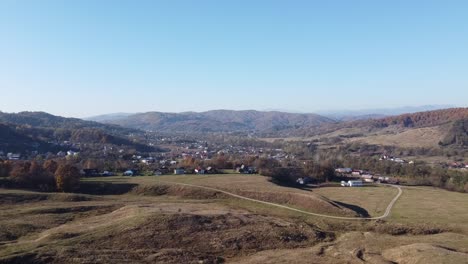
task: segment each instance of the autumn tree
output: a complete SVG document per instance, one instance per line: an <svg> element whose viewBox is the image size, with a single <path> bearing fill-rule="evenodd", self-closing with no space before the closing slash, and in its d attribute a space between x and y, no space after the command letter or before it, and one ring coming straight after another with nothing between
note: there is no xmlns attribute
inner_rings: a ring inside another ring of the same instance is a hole
<svg viewBox="0 0 468 264"><path fill-rule="evenodd" d="M56 161L52 160L49 160L45 161L43 166L46 171L53 175L54 175L58 167L58 163Z"/></svg>
<svg viewBox="0 0 468 264"><path fill-rule="evenodd" d="M69 165L60 165L55 173L55 178L56 186L58 191L66 192L70 192L79 188L80 180L80 176L81 176L79 171L76 167Z"/></svg>
<svg viewBox="0 0 468 264"><path fill-rule="evenodd" d="M11 162L7 161L0 161L0 177L7 177L9 176L12 169L12 165Z"/></svg>
<svg viewBox="0 0 468 264"><path fill-rule="evenodd" d="M29 172L29 168L30 170L31 163L27 162L16 162L18 163L14 163L11 171L9 176L11 180L19 184L26 185L30 185Z"/></svg>
<svg viewBox="0 0 468 264"><path fill-rule="evenodd" d="M54 179L53 174L48 172L42 165L35 161L33 161L30 166L29 169L28 180L30 185L35 188L46 191L53 189L54 185Z"/></svg>

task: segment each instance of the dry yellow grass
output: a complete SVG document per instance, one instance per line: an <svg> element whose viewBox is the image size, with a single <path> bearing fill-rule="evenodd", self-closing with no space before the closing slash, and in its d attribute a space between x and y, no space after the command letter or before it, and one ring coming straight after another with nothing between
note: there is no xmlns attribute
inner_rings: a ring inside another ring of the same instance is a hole
<svg viewBox="0 0 468 264"><path fill-rule="evenodd" d="M275 194L280 197L295 197L310 196L323 201L332 200L363 208L372 215L382 212L397 190L393 188L379 187L350 188L330 187L307 190L277 186L261 176L253 175L226 174L205 176L117 177L84 179L89 183L103 181L115 184L135 183L142 192L132 191L128 194L95 196L85 195L48 194L14 190L0 190L1 227L0 260L23 262L38 261L40 257L53 257L56 263L93 263L148 262L183 263L214 260L221 255L226 262L241 263L354 263L387 263L391 261L401 263L464 263L468 250L468 232L466 223L468 219L468 195L430 188L404 188L403 194L396 204L389 219L377 222L373 221L355 222L308 217L282 209L233 198L202 196L192 199L181 194L204 194L178 187L174 189L181 195L159 193L144 195L146 190L162 186L160 180L189 183L244 193L256 192L260 195ZM448 228L450 232L425 233L411 232L392 235L386 230L401 227L410 229L424 224L438 225Z"/></svg>
<svg viewBox="0 0 468 264"><path fill-rule="evenodd" d="M387 206L393 198L398 192L396 188L373 186L368 187L352 188L336 187L332 187L320 188L314 189L314 193L322 195L334 201L345 203L358 206L363 208L368 211L371 216L375 216L382 215L385 210Z"/></svg>
<svg viewBox="0 0 468 264"><path fill-rule="evenodd" d="M424 128L411 129L402 131L396 131L393 133L383 134L385 133L380 133L376 135L371 135L364 137L351 138L348 142L355 142L353 141L361 142L369 144L382 145L396 146L403 147L438 147L438 143L443 137L445 132L443 127L428 127Z"/></svg>
<svg viewBox="0 0 468 264"><path fill-rule="evenodd" d="M395 204L393 213L389 220L400 223L429 223L436 224L456 229L463 229L468 235L468 194L464 193L451 192L445 190L427 187L406 187L399 201Z"/></svg>

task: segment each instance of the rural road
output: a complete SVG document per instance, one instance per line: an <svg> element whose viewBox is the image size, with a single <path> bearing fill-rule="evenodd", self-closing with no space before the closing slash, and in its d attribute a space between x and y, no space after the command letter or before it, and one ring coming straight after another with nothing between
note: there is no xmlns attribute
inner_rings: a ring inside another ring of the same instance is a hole
<svg viewBox="0 0 468 264"><path fill-rule="evenodd" d="M198 185L183 183L168 181L163 181L159 180L159 182L164 183L179 185L210 190L218 192L237 198L254 202L268 205L297 212L304 214L327 218L345 220L376 220L386 218L390 214L393 207L396 202L402 194L402 190L400 186L394 185L389 185L398 189L398 193L392 200L388 205L383 215L375 217L344 217L321 214L306 211L279 204L268 202L250 198L232 193L222 190L206 186Z"/></svg>

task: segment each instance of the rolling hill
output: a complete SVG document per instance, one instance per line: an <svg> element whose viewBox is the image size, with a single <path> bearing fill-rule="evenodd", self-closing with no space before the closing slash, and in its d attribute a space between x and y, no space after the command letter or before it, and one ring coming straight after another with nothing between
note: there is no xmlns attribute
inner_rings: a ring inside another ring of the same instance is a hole
<svg viewBox="0 0 468 264"><path fill-rule="evenodd" d="M33 133L25 133L24 129L18 131L15 126L0 123L0 150L7 152L22 152L25 150L32 150L30 149L45 151L55 151L60 148L58 148L41 139L37 137L33 136Z"/></svg>
<svg viewBox="0 0 468 264"><path fill-rule="evenodd" d="M105 124L73 118L66 118L42 112L33 112L7 113L0 112L0 147L5 151L18 151L22 152L26 150L54 151L58 148L55 145L60 142L67 141L74 143L97 144L107 144L119 146L124 146L137 149L144 151L149 151L154 149L136 141L134 136L142 135L144 132L139 130L120 127L116 125Z"/></svg>
<svg viewBox="0 0 468 264"><path fill-rule="evenodd" d="M104 124L97 122L92 121L88 121L76 118L67 118L53 115L48 113L42 112L30 112L8 113L0 112L0 122L4 123L8 123L18 125L24 125L37 128L72 129L100 129L104 130L109 133L122 134L137 133L142 132L135 129L130 129L108 124Z"/></svg>
<svg viewBox="0 0 468 264"><path fill-rule="evenodd" d="M143 130L163 132L249 132L272 133L297 129L303 127L316 127L325 124L336 122L329 118L314 114L302 114L278 112L274 111L268 112L249 110L244 111L222 110L214 110L200 113L195 112L173 113L151 112L141 113L115 119L111 119L103 122L110 124L114 124L129 128L143 129Z"/></svg>
<svg viewBox="0 0 468 264"><path fill-rule="evenodd" d="M467 125L468 121L468 108L453 108L447 109L414 113L376 119L362 120L329 124L316 128L301 128L294 132L299 136L307 136L325 138L339 137L353 142L361 142L374 145L384 145L408 147L435 147L439 146L446 147L450 146L455 147L463 147L468 145L468 129Z"/></svg>

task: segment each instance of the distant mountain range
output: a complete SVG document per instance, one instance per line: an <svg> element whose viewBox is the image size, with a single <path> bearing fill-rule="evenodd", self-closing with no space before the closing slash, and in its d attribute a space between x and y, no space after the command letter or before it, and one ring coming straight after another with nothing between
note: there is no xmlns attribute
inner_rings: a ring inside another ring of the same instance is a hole
<svg viewBox="0 0 468 264"><path fill-rule="evenodd" d="M124 114L101 116L96 119L104 123L118 125L124 127L149 131L172 133L177 132L183 133L218 132L228 133L233 132L255 133L261 136L283 137L294 136L307 136L318 135L346 128L351 128L366 131L375 131L387 127L415 128L419 127L436 126L463 119L468 118L468 108L450 108L446 109L427 111L391 116L380 114L357 115L365 112L353 112L354 116L350 115L346 117L336 118L327 117L315 114L289 113L274 111L262 111L248 110L244 111L222 110L216 110L199 113L195 112L173 113L151 112L135 114ZM405 111L415 111L419 109L430 109L444 106L423 106L402 108L385 111L381 111L387 113Z"/></svg>
<svg viewBox="0 0 468 264"><path fill-rule="evenodd" d="M87 118L84 118L84 120L94 121L97 122L101 122L113 120L123 119L127 117L136 114L134 113L110 113L112 114L107 114L99 115Z"/></svg>
<svg viewBox="0 0 468 264"><path fill-rule="evenodd" d="M97 117L105 123L119 125L124 127L133 128L151 131L166 132L251 132L270 133L304 127L315 127L327 123L336 123L336 121L326 117L315 114L301 114L272 111L266 112L251 110L240 111L226 110L215 110L200 113L194 112L173 113L153 112L142 113L124 116L121 115L117 116Z"/></svg>
<svg viewBox="0 0 468 264"><path fill-rule="evenodd" d="M442 146L456 145L464 147L468 146L468 108L452 108L446 109L405 114L380 118L374 115L362 120L340 121L315 114L288 113L273 111L266 112L250 110L243 111L217 110L198 113L194 112L172 113L151 112L136 114L122 114L100 117L103 123L72 118L66 118L42 112L22 112L14 114L0 112L0 150L16 151L36 149L43 151L49 149L53 151L57 149L55 142L68 141L90 145L108 144L149 151L149 147L137 140L146 138L143 130L168 133L208 133L212 132L223 133L254 133L259 136L274 137L306 137L320 135L327 137L365 137L388 132L397 133L428 127L433 127L442 132L443 137L433 138ZM330 132L336 135L327 135Z"/></svg>
<svg viewBox="0 0 468 264"><path fill-rule="evenodd" d="M456 107L452 105L426 105L422 106L411 106L392 108L365 109L357 110L340 110L320 111L316 113L336 120L343 121L347 121L365 119L373 119L404 114L445 109L452 108Z"/></svg>
<svg viewBox="0 0 468 264"><path fill-rule="evenodd" d="M412 106L392 108L363 109L359 110L339 110L319 111L311 114L319 115L338 121L347 121L371 119L375 119L403 114L420 112L452 108L456 107L452 105L426 105L422 106ZM175 114L177 113L151 112L144 113L113 113L84 118L84 120L109 123L114 123L114 121L126 119L132 116L150 114L148 113ZM255 111L258 112L266 112L290 114L297 114L308 115L311 113L276 109L268 109L261 111ZM244 112L246 111L223 110L215 110L207 112L223 111L240 112ZM178 113L180 114L185 114L189 113L196 114L196 112Z"/></svg>

